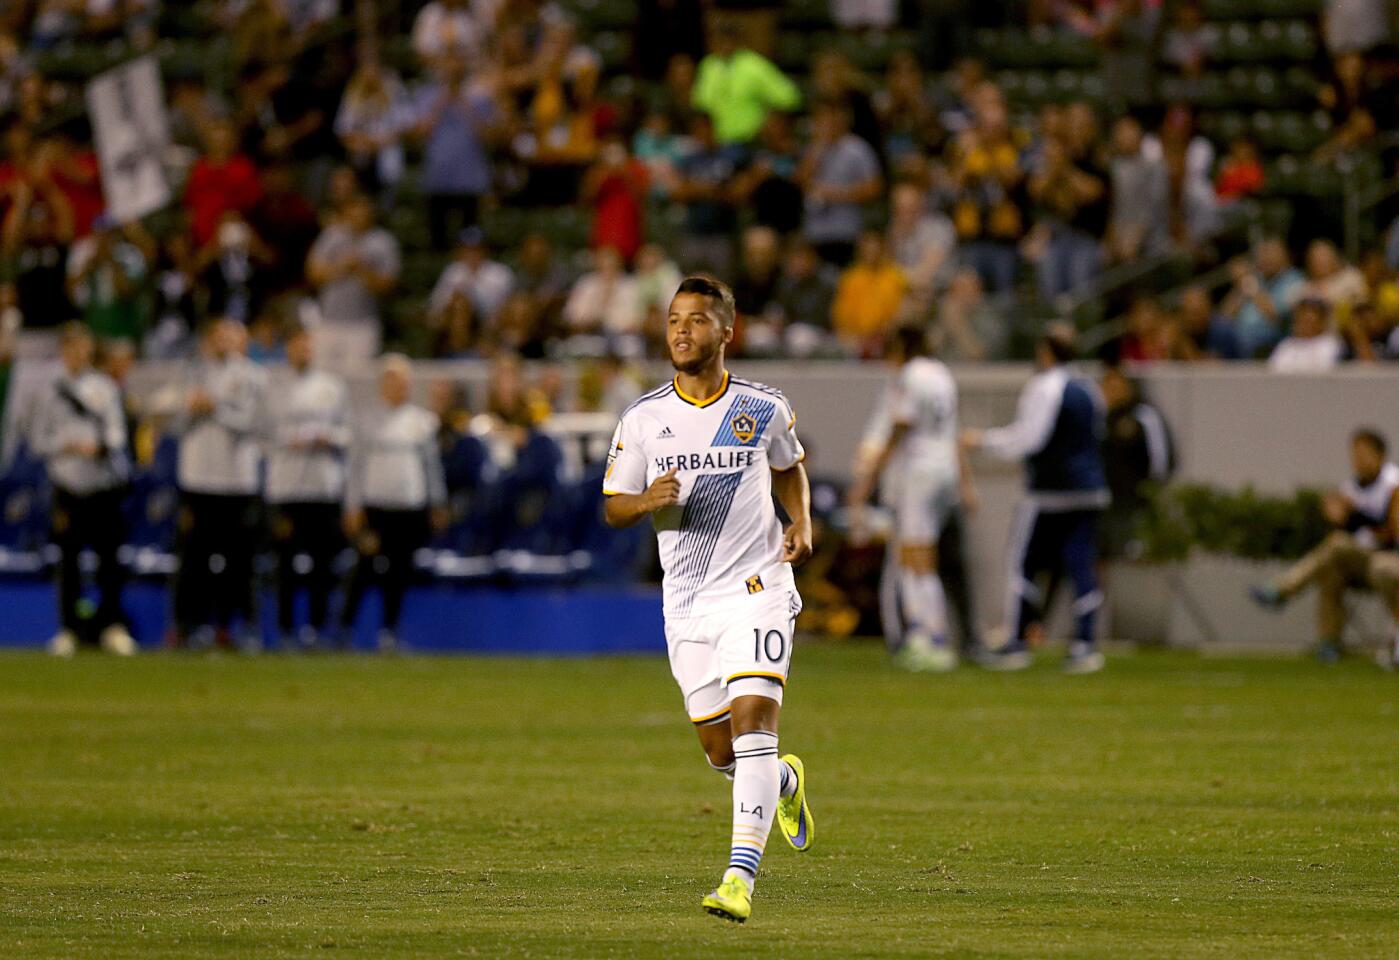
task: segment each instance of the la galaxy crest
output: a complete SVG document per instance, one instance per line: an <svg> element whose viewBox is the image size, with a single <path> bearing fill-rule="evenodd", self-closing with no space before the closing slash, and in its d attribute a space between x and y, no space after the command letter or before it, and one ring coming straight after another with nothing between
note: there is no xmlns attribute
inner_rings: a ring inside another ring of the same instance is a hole
<svg viewBox="0 0 1399 960"><path fill-rule="evenodd" d="M758 420L744 408L748 406L746 397L742 397L730 419L730 427L735 438L742 444L749 444L756 434L758 427Z"/></svg>

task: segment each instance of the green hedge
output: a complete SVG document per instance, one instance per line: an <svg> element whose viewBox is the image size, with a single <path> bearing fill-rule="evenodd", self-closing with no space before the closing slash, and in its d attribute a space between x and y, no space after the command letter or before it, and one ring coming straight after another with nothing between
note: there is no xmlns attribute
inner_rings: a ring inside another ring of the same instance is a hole
<svg viewBox="0 0 1399 960"><path fill-rule="evenodd" d="M1292 560L1304 554L1324 538L1329 529L1321 509L1321 494L1316 490L1301 490L1290 496L1271 496L1258 493L1251 486L1234 492L1203 484L1179 483L1156 489L1149 496L1150 508L1142 512L1137 533L1144 548L1143 559L1163 562L1184 560L1194 548L1221 555L1257 560L1277 559Z"/></svg>

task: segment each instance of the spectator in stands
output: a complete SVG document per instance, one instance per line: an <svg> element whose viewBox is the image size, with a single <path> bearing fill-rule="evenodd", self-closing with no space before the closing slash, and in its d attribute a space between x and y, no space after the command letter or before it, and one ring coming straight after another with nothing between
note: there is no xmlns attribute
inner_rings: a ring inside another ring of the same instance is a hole
<svg viewBox="0 0 1399 960"><path fill-rule="evenodd" d="M1389 34L1389 20L1391 11L1383 0L1326 0L1322 16L1322 34L1328 50L1334 56L1350 53L1363 54L1378 46L1386 40Z"/></svg>
<svg viewBox="0 0 1399 960"><path fill-rule="evenodd" d="M411 103L406 90L396 74L379 63L378 57L370 57L356 70L347 87L334 122L334 129L343 144L349 160L367 189L379 196L391 196L402 177L405 165L403 138L412 121Z"/></svg>
<svg viewBox="0 0 1399 960"><path fill-rule="evenodd" d="M1240 360L1238 339L1232 324L1216 313L1209 289L1202 284L1193 284L1182 291L1178 313L1184 356L1180 359L1193 360L1213 359L1224 360Z"/></svg>
<svg viewBox="0 0 1399 960"><path fill-rule="evenodd" d="M572 274L560 257L548 237L541 233L532 233L525 236L520 248L515 273L516 291L527 298L528 305L536 323L550 326L561 308L571 286Z"/></svg>
<svg viewBox="0 0 1399 960"><path fill-rule="evenodd" d="M1314 152L1314 160L1329 163L1371 140L1379 129L1391 129L1396 118L1392 92L1383 91L1371 79L1364 54L1352 48L1336 55L1332 65L1332 79L1321 87L1318 93L1318 104L1330 115L1332 133L1325 143Z"/></svg>
<svg viewBox="0 0 1399 960"><path fill-rule="evenodd" d="M81 551L90 548L97 560L96 584L101 598L92 622L103 650L122 656L134 655L137 648L124 622L121 597L125 574L117 555L125 534L121 507L129 478L130 462L126 424L119 391L111 379L93 368L94 341L91 332L79 324L65 325L59 342L63 369L42 395L30 433L34 452L43 459L53 491L51 542L58 548L57 593L60 630L50 642L50 652L65 657L75 654L84 624L78 610L84 583L79 561Z"/></svg>
<svg viewBox="0 0 1399 960"><path fill-rule="evenodd" d="M956 231L950 219L944 214L929 208L926 192L915 183L904 181L895 185L890 195L890 218L886 240L888 248L907 281L910 295L919 306L919 312L924 313L931 306L935 293L945 288L951 277L956 261Z"/></svg>
<svg viewBox="0 0 1399 960"><path fill-rule="evenodd" d="M181 497L179 572L172 584L175 625L174 644L202 649L232 645L229 631L235 620L241 620L241 645L246 651L260 648L252 566L257 540L255 532L262 440L267 408L267 372L246 359L246 329L236 322L219 319L207 325L201 342L202 362L194 368L175 429L180 438L177 476Z"/></svg>
<svg viewBox="0 0 1399 960"><path fill-rule="evenodd" d="M870 229L860 234L855 261L842 273L831 309L832 326L837 337L848 350L862 357L881 357L885 339L899 317L908 288L907 280L899 266L888 253L882 232Z"/></svg>
<svg viewBox="0 0 1399 960"><path fill-rule="evenodd" d="M1308 246L1305 259L1306 283L1300 288L1299 297L1320 300L1326 304L1330 313L1342 321L1353 303L1365 299L1368 292L1364 276L1357 268L1345 262L1334 243L1325 239L1316 239Z"/></svg>
<svg viewBox="0 0 1399 960"><path fill-rule="evenodd" d="M273 259L264 265L263 278L266 294L273 297L304 286L307 256L320 231L320 223L315 210L306 198L296 189L292 164L282 162L270 165L262 176L262 197L248 214L248 222L256 235L267 243Z"/></svg>
<svg viewBox="0 0 1399 960"><path fill-rule="evenodd" d="M59 325L73 317L73 307L68 294L67 267L73 235L71 206L60 189L47 177L16 181L11 187L11 201L0 229L4 254L12 265L16 307L23 324L16 347L21 356L55 356L58 345L56 331Z"/></svg>
<svg viewBox="0 0 1399 960"><path fill-rule="evenodd" d="M267 292L264 271L276 261L276 255L271 247L262 240L237 211L227 211L215 236L200 250L195 253L193 267L199 284L207 293L206 310L211 314L225 317L249 326L261 310Z"/></svg>
<svg viewBox="0 0 1399 960"><path fill-rule="evenodd" d="M989 303L979 274L971 268L962 268L955 273L937 305L934 329L939 345L939 356L946 360L982 361L999 351L1006 338L1005 323L998 311Z"/></svg>
<svg viewBox="0 0 1399 960"><path fill-rule="evenodd" d="M436 331L430 356L439 359L464 359L478 356L484 344L485 335L478 309L467 295L457 294L452 297L443 308L432 312L429 317L429 324Z"/></svg>
<svg viewBox="0 0 1399 960"><path fill-rule="evenodd" d="M1280 341L1269 358L1269 369L1282 373L1313 373L1329 371L1339 365L1343 357L1345 345L1340 336L1328 328L1329 305L1321 299L1303 298L1294 308L1291 334Z"/></svg>
<svg viewBox="0 0 1399 960"><path fill-rule="evenodd" d="M683 56L693 63L703 56L705 33L701 0L656 0L638 5L634 27L632 46L634 60L641 76L651 81L661 81L674 57Z"/></svg>
<svg viewBox="0 0 1399 960"><path fill-rule="evenodd" d="M1133 116L1123 116L1114 125L1112 135L1111 188L1111 209L1108 226L1107 243L1110 258L1115 262L1129 262L1162 254L1168 249L1170 238L1170 185L1165 165L1159 154L1150 157L1143 149L1143 135L1140 123Z"/></svg>
<svg viewBox="0 0 1399 960"><path fill-rule="evenodd" d="M1239 136L1232 141L1228 151L1219 168L1215 181L1215 195L1223 205L1260 193L1265 183L1265 173L1258 151L1257 144L1248 136Z"/></svg>
<svg viewBox="0 0 1399 960"><path fill-rule="evenodd" d="M336 581L335 558L342 548L341 521L345 491L344 455L350 443L349 400L345 384L337 376L314 368L311 332L298 327L287 337L286 350L290 378L278 391L278 402L269 405L271 417L267 455L265 496L271 513L270 530L277 554L277 622L282 650L314 650L323 638L329 618L329 600ZM308 593L308 617L299 632L296 627L295 598L302 588Z"/></svg>
<svg viewBox="0 0 1399 960"><path fill-rule="evenodd" d="M895 175L916 176L920 171L926 157L937 155L942 151L947 135L939 118L937 107L917 56L910 50L897 50L891 56L886 69L885 85L874 96L874 107L884 133L889 165Z"/></svg>
<svg viewBox="0 0 1399 960"><path fill-rule="evenodd" d="M1220 314L1233 322L1238 336L1240 355L1246 360L1268 355L1289 327L1293 308L1306 281L1305 276L1291 264L1287 247L1279 237L1268 237L1255 246L1252 259L1238 258L1230 263L1231 287L1221 304Z"/></svg>
<svg viewBox="0 0 1399 960"><path fill-rule="evenodd" d="M193 151L202 148L204 131L212 124L229 118L228 104L205 85L201 74L191 75L177 75L169 79L171 87L168 110L169 128L173 143Z"/></svg>
<svg viewBox="0 0 1399 960"><path fill-rule="evenodd" d="M212 239L225 212L233 209L245 214L254 207L262 196L256 168L247 156L235 152L237 134L229 121L217 121L205 129L205 153L197 159L190 172L184 195L184 202L196 246L201 248Z"/></svg>
<svg viewBox="0 0 1399 960"><path fill-rule="evenodd" d="M736 203L752 212L754 224L772 228L784 237L800 228L803 215L803 194L795 179L803 153L792 131L793 124L790 114L771 112L761 128L759 139L751 146L749 164L739 173L731 187Z"/></svg>
<svg viewBox="0 0 1399 960"><path fill-rule="evenodd" d="M1095 280L1100 270L1102 256L1099 242L1107 208L1106 182L1094 172L1076 164L1061 141L1053 139L1046 141L1040 167L1031 173L1027 183L1028 193L1044 216L1036 230L1042 244L1039 267L1040 294L1049 301L1084 287Z"/></svg>
<svg viewBox="0 0 1399 960"><path fill-rule="evenodd" d="M778 356L781 352L783 331L782 312L778 299L781 276L781 240L777 233L769 227L754 225L743 232L740 245L741 251L732 286L740 322L737 351L746 356Z"/></svg>
<svg viewBox="0 0 1399 960"><path fill-rule="evenodd" d="M782 274L778 281L777 299L788 350L798 355L807 355L815 351L825 340L831 324L830 306L834 298L838 277L834 267L824 262L809 243L799 239L791 244L783 262Z"/></svg>
<svg viewBox="0 0 1399 960"><path fill-rule="evenodd" d="M397 285L400 269L399 243L389 232L375 225L375 206L361 194L348 203L344 216L327 226L314 243L307 259L307 278L318 294L320 321L314 329L315 353L325 368L337 373L361 367L379 352L382 336L379 300Z"/></svg>
<svg viewBox="0 0 1399 960"><path fill-rule="evenodd" d="M306 164L317 159L336 144L332 127L333 103L328 110L320 105L316 79L302 74L292 81L294 64L290 59L250 60L241 71L235 117L240 127L245 152L263 165L281 160L294 160Z"/></svg>
<svg viewBox="0 0 1399 960"><path fill-rule="evenodd" d="M486 151L487 140L497 119L497 108L489 91L484 85L468 79L464 61L454 56L440 60L435 79L418 91L414 100L415 134L425 140L422 182L427 198L430 236L435 249L446 249L453 234L452 220L457 220L456 231L477 223L480 199L491 189L491 170Z"/></svg>
<svg viewBox="0 0 1399 960"><path fill-rule="evenodd" d="M1364 362L1396 359L1399 355L1399 329L1393 315L1385 315L1372 301L1364 301L1354 305L1342 330L1348 346L1348 359Z"/></svg>
<svg viewBox="0 0 1399 960"><path fill-rule="evenodd" d="M390 653L398 649L398 630L405 593L413 577L413 553L426 544L431 528L444 529L448 521L447 494L437 439L439 424L435 416L409 402L412 388L412 366L406 357L393 353L383 359L379 383L380 404L355 431L351 447L346 498L345 528L358 555L347 589L340 622L342 647L347 647L365 594L371 586L378 586L384 609L376 643L381 652Z"/></svg>
<svg viewBox="0 0 1399 960"><path fill-rule="evenodd" d="M837 46L827 46L817 51L811 61L812 101L827 101L845 104L850 110L850 132L866 142L880 160L881 170L884 169L885 133L874 105L874 86L869 77L859 70L845 50Z"/></svg>
<svg viewBox="0 0 1399 960"><path fill-rule="evenodd" d="M595 356L607 351L598 348L608 336L640 333L642 318L639 306L635 279L627 273L621 255L613 248L605 247L593 252L594 270L582 275L575 283L563 308L562 317L566 334L576 341L582 351Z"/></svg>
<svg viewBox="0 0 1399 960"><path fill-rule="evenodd" d="M1169 190L1170 232L1172 241L1182 248L1191 249L1203 242L1215 228L1217 220L1214 190L1210 179L1215 165L1214 147L1208 139L1194 132L1193 119L1188 108L1173 105L1167 112L1158 133L1143 138L1142 152L1148 159L1159 159L1166 169Z"/></svg>
<svg viewBox="0 0 1399 960"><path fill-rule="evenodd" d="M421 8L414 22L411 41L414 52L429 69L434 69L444 60L466 61L475 57L481 50L492 24L479 22L472 14L469 0L433 0Z"/></svg>
<svg viewBox="0 0 1399 960"><path fill-rule="evenodd" d="M434 286L428 302L428 314L434 318L441 318L455 299L464 298L470 301L473 315L478 315L484 326L489 326L515 287L515 276L508 266L491 258L483 233L479 227L470 227L462 231L454 260L446 266Z"/></svg>
<svg viewBox="0 0 1399 960"><path fill-rule="evenodd" d="M749 142L756 136L770 110L793 111L800 105L801 96L798 87L763 55L743 45L743 38L732 23L724 22L715 31L712 50L699 64L691 97L693 106L709 115L713 122L714 135L718 142L726 144Z"/></svg>
<svg viewBox="0 0 1399 960"><path fill-rule="evenodd" d="M94 231L74 244L67 263L69 297L78 309L85 324L99 337L139 338L142 331L141 293L148 266L140 247L132 241L133 227L121 228L104 216L94 223Z"/></svg>
<svg viewBox="0 0 1399 960"><path fill-rule="evenodd" d="M1089 6L1091 13L1073 4L1065 4L1061 7L1071 27L1085 33L1093 39L1101 50L1102 77L1109 104L1120 108L1132 108L1150 103L1153 88L1159 5L1148 0L1105 0Z"/></svg>
<svg viewBox="0 0 1399 960"><path fill-rule="evenodd" d="M683 138L674 131L669 114L655 109L647 114L633 137L631 146L633 157L646 168L649 196L660 199L668 198L678 177L677 168L684 151L685 143Z"/></svg>
<svg viewBox="0 0 1399 960"><path fill-rule="evenodd" d="M857 30L861 28L869 28L875 30L887 30L894 26L898 12L898 4L893 0L830 0L831 19L840 27L847 30Z"/></svg>
<svg viewBox="0 0 1399 960"><path fill-rule="evenodd" d="M558 309L553 307L547 312L540 312L533 297L523 293L516 293L506 301L496 319L494 334L489 344L497 353L515 355L525 359L543 359L546 355L550 338L554 330Z"/></svg>
<svg viewBox="0 0 1399 960"><path fill-rule="evenodd" d="M1026 233L1024 173L1019 150L1013 139L1004 96L993 84L983 83L972 93L973 123L950 144L946 159L950 177L950 210L964 261L981 275L984 285L995 295L1009 294L1013 289L1017 264L1017 247Z"/></svg>
<svg viewBox="0 0 1399 960"><path fill-rule="evenodd" d="M32 70L27 53L12 34L0 29L0 113L8 114L15 102L20 82L24 76Z"/></svg>
<svg viewBox="0 0 1399 960"><path fill-rule="evenodd" d="M611 247L619 251L629 263L643 242L644 230L644 202L649 182L646 169L640 161L630 157L621 138L611 138L599 152L597 163L584 175L580 198L593 206L593 222L590 234L590 246L594 248Z"/></svg>
<svg viewBox="0 0 1399 960"><path fill-rule="evenodd" d="M1172 332L1168 326L1168 319L1155 298L1145 295L1135 297L1129 308L1126 320L1126 331L1118 343L1118 359L1123 363L1140 365L1170 359L1169 350Z"/></svg>
<svg viewBox="0 0 1399 960"><path fill-rule="evenodd" d="M884 187L877 155L869 144L850 132L850 109L846 104L836 101L821 101L815 107L812 117L812 140L797 170L796 181L803 187L805 202L804 236L827 262L843 267L851 261L862 224L862 206L878 199Z"/></svg>
<svg viewBox="0 0 1399 960"><path fill-rule="evenodd" d="M171 232L160 246L154 266L149 273L154 278L149 329L141 344L143 352L148 359L170 359L181 356L190 351L189 339L197 327L197 314L194 259L188 230L179 229Z"/></svg>
<svg viewBox="0 0 1399 960"><path fill-rule="evenodd" d="M1184 0L1174 6L1171 26L1164 32L1161 59L1183 77L1196 78L1201 76L1215 53L1218 38L1216 33L1206 26L1202 6L1199 0Z"/></svg>
<svg viewBox="0 0 1399 960"><path fill-rule="evenodd" d="M707 114L696 113L692 118L690 131L694 147L680 160L679 179L673 191L674 199L684 204L686 211L685 230L678 242L681 262L686 272L702 271L725 277L732 271L734 234L737 222L737 213L731 188L732 182L742 163L742 151L739 147L720 143L715 135L713 122Z"/></svg>
<svg viewBox="0 0 1399 960"><path fill-rule="evenodd" d="M684 275L658 244L648 244L638 251L635 261L634 275L636 283L637 309L645 316L655 315L660 317L664 316Z"/></svg>

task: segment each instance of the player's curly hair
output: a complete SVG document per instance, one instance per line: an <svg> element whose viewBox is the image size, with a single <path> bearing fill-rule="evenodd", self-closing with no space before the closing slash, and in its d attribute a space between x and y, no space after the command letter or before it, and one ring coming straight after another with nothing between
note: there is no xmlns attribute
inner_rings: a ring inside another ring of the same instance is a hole
<svg viewBox="0 0 1399 960"><path fill-rule="evenodd" d="M684 277L677 290L676 294L695 294L705 296L713 301L722 324L726 328L730 328L734 325L736 314L734 294L728 285L709 274L697 273Z"/></svg>

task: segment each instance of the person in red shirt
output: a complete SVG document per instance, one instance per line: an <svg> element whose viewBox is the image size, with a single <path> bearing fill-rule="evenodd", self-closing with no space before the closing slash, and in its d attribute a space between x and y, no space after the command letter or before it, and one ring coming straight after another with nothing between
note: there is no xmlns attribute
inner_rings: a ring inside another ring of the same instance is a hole
<svg viewBox="0 0 1399 960"><path fill-rule="evenodd" d="M589 245L592 249L615 248L627 263L631 262L643 241L644 225L643 199L646 194L648 179L645 165L631 157L621 139L610 139L600 152L598 163L587 172L582 187L582 197L593 204L594 218Z"/></svg>
<svg viewBox="0 0 1399 960"><path fill-rule="evenodd" d="M233 210L246 215L258 203L262 193L256 169L246 156L235 153L236 134L231 124L222 121L210 125L205 136L206 151L195 163L189 175L184 200L196 246L205 246L215 233L225 212Z"/></svg>
<svg viewBox="0 0 1399 960"><path fill-rule="evenodd" d="M1233 141L1217 175L1215 187L1217 197L1222 201L1233 201L1258 193L1263 188L1265 178L1264 169L1259 157L1256 144L1246 137L1239 137Z"/></svg>

